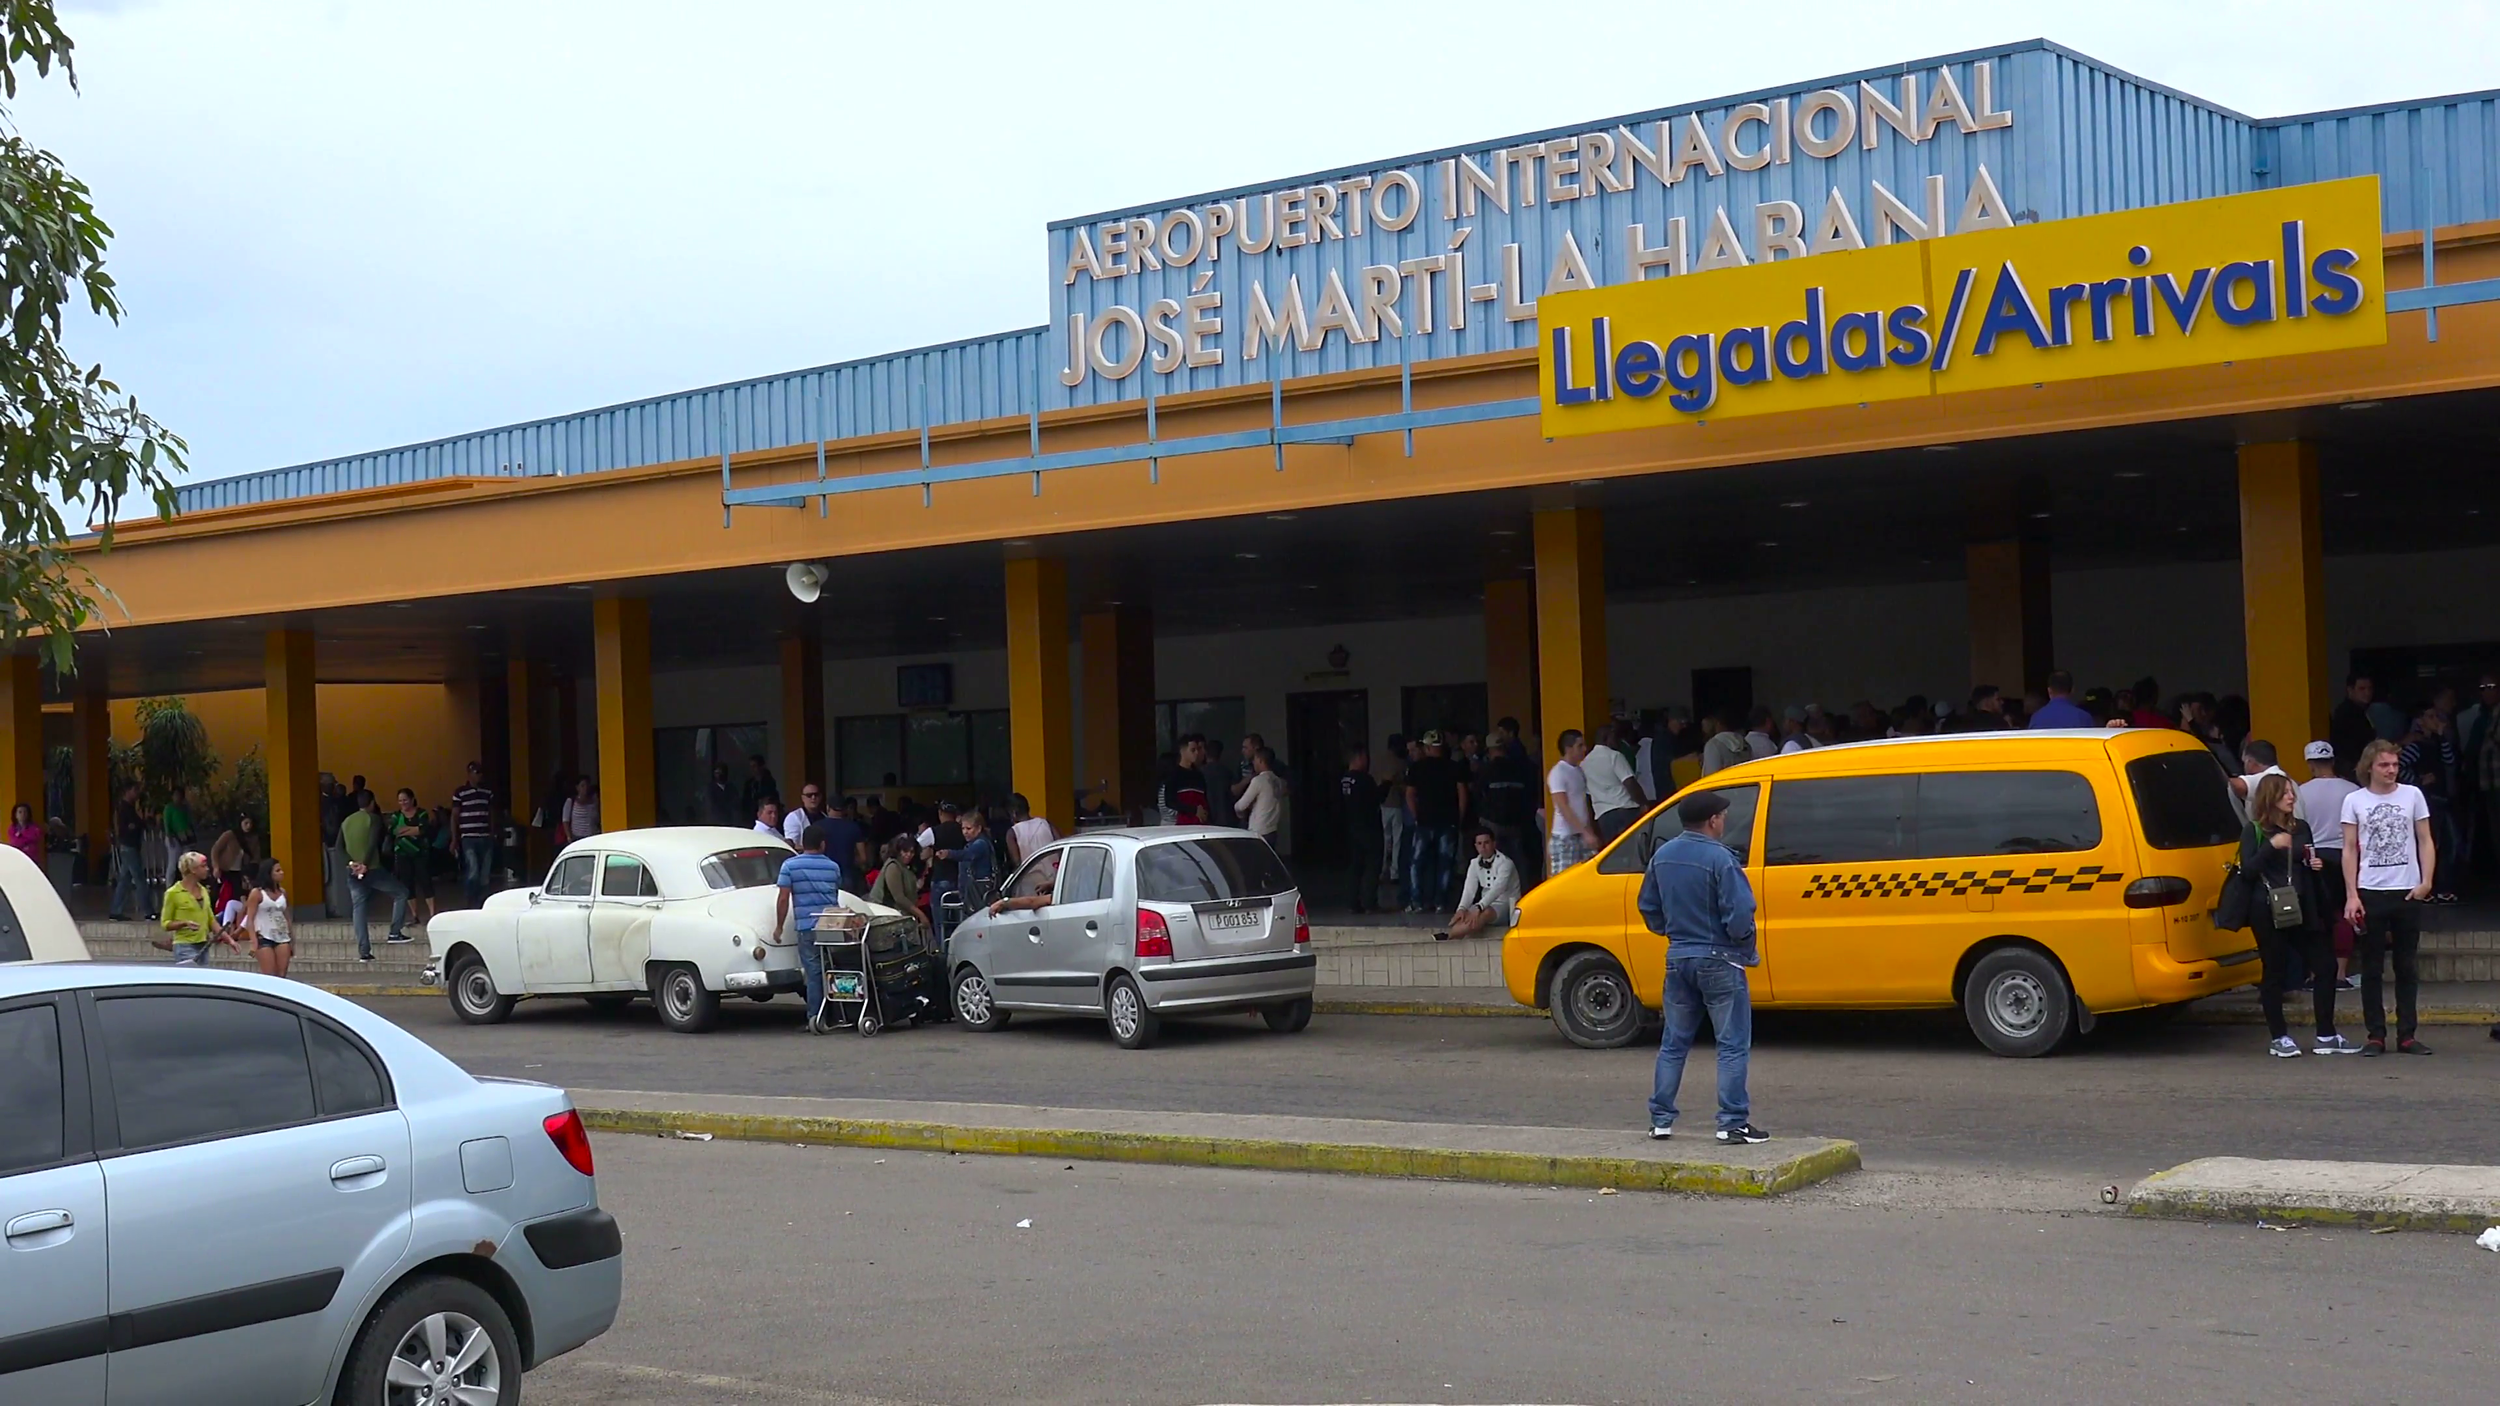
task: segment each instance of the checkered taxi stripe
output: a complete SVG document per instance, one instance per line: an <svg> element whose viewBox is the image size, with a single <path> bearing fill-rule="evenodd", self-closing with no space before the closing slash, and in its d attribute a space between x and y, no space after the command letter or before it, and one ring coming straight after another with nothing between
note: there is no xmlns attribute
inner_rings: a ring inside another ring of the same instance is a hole
<svg viewBox="0 0 2500 1406"><path fill-rule="evenodd" d="M2124 873L2107 871L2103 866L2089 865L2070 871L2052 867L2023 870L1910 872L1810 875L1804 898L1891 898L2009 894L2090 893L2100 885L2124 882Z"/></svg>

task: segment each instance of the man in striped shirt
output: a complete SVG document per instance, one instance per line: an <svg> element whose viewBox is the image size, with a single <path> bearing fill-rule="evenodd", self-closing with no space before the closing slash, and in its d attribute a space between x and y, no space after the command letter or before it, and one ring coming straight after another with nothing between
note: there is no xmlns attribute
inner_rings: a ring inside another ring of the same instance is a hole
<svg viewBox="0 0 2500 1406"><path fill-rule="evenodd" d="M474 761L467 765L465 784L453 792L450 799L452 825L460 860L464 895L472 908L482 904L486 895L496 853L494 830L495 796L483 783L481 765Z"/></svg>

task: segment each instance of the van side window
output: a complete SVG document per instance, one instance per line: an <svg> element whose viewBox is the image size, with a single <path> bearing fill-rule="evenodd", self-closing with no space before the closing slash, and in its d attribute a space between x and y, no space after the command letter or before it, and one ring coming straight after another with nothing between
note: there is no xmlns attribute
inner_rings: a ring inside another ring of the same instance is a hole
<svg viewBox="0 0 2500 1406"><path fill-rule="evenodd" d="M2155 849L2168 850L2213 846L2235 842L2241 829L2221 767L2212 752L2199 748L2159 753L2130 761L2126 768L2146 840Z"/></svg>
<svg viewBox="0 0 2500 1406"><path fill-rule="evenodd" d="M1673 805L1660 809L1599 858L1598 872L1612 874L1634 874L1643 872L1657 847L1681 833L1683 826ZM1750 863L1760 791L1758 783L1718 788L1717 793L1729 801L1723 843L1734 852L1740 864Z"/></svg>
<svg viewBox="0 0 2500 1406"><path fill-rule="evenodd" d="M2096 796L2087 778L2071 771L1931 772L1919 778L1917 801L1917 854L1923 859L2088 851L2100 846L2102 829Z"/></svg>
<svg viewBox="0 0 2500 1406"><path fill-rule="evenodd" d="M1828 864L1900 860L1912 857L1914 804L1918 778L1912 775L1821 778L1777 781L1766 830L1766 863L1773 865Z"/></svg>

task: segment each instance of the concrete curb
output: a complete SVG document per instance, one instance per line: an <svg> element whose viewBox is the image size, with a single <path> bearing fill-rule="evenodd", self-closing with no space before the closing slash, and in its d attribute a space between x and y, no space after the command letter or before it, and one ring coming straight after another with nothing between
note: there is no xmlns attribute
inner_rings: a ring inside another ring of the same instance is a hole
<svg viewBox="0 0 2500 1406"><path fill-rule="evenodd" d="M408 997L439 997L444 994L442 988L417 984L406 985L314 982L309 984L329 993L350 998Z"/></svg>
<svg viewBox="0 0 2500 1406"><path fill-rule="evenodd" d="M2130 1215L2208 1221L2293 1223L2472 1233L2500 1221L2500 1167L2266 1160L2214 1156L2187 1163L2144 1179L2129 1192L2126 1207Z"/></svg>
<svg viewBox="0 0 2500 1406"><path fill-rule="evenodd" d="M1314 1012L1321 1014L1456 1017L1545 1017L1549 1012L1508 1003L1456 1001L1362 999L1334 999L1319 995L1314 1001Z"/></svg>
<svg viewBox="0 0 2500 1406"><path fill-rule="evenodd" d="M585 1104L579 1108L585 1124L596 1131L665 1136L682 1130L741 1140L814 1143L917 1151L1310 1172L1509 1184L1590 1187L1766 1198L1824 1181L1861 1166L1857 1146L1847 1141L1802 1140L1799 1154L1759 1166L1602 1156L1570 1156L1471 1149L1443 1149L1067 1128L973 1126L893 1119L614 1109Z"/></svg>

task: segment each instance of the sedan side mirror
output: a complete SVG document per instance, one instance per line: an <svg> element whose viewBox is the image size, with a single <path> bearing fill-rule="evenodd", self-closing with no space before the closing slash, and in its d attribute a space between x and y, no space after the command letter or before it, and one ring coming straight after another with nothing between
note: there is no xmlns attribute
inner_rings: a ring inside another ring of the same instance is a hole
<svg viewBox="0 0 2500 1406"><path fill-rule="evenodd" d="M541 901L543 894L541 890L532 889L528 892L526 901L531 906L537 906Z"/></svg>

